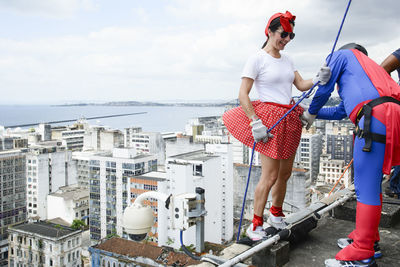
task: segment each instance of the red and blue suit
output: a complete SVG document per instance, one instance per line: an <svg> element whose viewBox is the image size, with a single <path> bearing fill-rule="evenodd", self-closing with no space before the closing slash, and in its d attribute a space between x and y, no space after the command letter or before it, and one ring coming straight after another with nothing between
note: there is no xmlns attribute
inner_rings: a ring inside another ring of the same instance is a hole
<svg viewBox="0 0 400 267"><path fill-rule="evenodd" d="M374 242L379 240L379 233L378 228L381 215L382 203L381 184L383 173L389 174L392 166L400 164L400 105L388 102L374 107L372 113L370 127L371 132L382 135L386 135L386 143L372 141L370 153L362 150L366 142L364 138L355 137L353 157L354 161L354 184L357 197L356 220L356 228L348 237L354 240L352 244L344 248L336 255L336 259L349 261L366 259L374 256ZM400 101L400 88L384 69L358 50L340 50L333 53L329 65L332 75L328 83L319 87L308 110L309 114L316 115L318 119L337 120L349 117L352 122L357 124L356 120L358 113L364 105L374 99L384 96L390 96ZM329 98L334 89L336 82L338 87L338 93L342 101L338 106L322 108ZM363 129L364 121L364 115L358 123L358 127Z"/></svg>

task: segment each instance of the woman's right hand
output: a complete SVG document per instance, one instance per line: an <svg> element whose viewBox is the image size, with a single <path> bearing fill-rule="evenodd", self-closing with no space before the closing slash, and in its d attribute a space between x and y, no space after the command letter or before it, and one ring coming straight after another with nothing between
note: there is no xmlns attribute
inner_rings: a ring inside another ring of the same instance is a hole
<svg viewBox="0 0 400 267"><path fill-rule="evenodd" d="M252 134L254 138L255 141L258 142L262 141L263 142L268 142L269 139L274 137L273 136L271 133L268 133L268 128L262 123L261 119L258 119L254 121L250 123L250 124L252 128Z"/></svg>

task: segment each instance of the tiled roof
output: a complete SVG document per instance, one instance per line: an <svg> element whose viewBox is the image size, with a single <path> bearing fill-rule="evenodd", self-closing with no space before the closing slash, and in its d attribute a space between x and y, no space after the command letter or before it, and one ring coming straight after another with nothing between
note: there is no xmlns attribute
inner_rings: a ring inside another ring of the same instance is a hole
<svg viewBox="0 0 400 267"><path fill-rule="evenodd" d="M199 263L183 253L179 253L175 252L171 249L140 243L116 237L114 237L94 247L95 248L116 254L128 256L133 258L136 257L143 257L151 259L158 263L163 264L170 266L185 266L194 264Z"/></svg>
<svg viewBox="0 0 400 267"><path fill-rule="evenodd" d="M20 225L14 226L11 229L19 230L40 235L45 236L52 238L57 238L65 236L75 232L80 232L80 230L75 230L69 227L63 226L58 225L53 223L42 221L38 221L40 222L29 223L25 223Z"/></svg>

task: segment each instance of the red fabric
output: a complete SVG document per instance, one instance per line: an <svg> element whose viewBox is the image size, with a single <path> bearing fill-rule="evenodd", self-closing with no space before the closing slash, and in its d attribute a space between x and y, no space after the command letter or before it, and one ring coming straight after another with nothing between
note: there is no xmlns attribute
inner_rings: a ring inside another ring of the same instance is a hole
<svg viewBox="0 0 400 267"><path fill-rule="evenodd" d="M263 217L258 216L255 214L254 214L252 222L253 224L253 231L255 231L256 227L259 226L263 226Z"/></svg>
<svg viewBox="0 0 400 267"><path fill-rule="evenodd" d="M272 205L269 211L270 211L270 213L276 217L285 217L284 213L283 212L282 207L277 207Z"/></svg>
<svg viewBox="0 0 400 267"><path fill-rule="evenodd" d="M381 215L381 206L377 206L364 204L360 202L357 202L356 215L356 229L348 236L353 239L353 243L347 246L338 253L337 253L335 258L338 260L352 261L357 260L363 260L374 256L374 242L375 242Z"/></svg>
<svg viewBox="0 0 400 267"><path fill-rule="evenodd" d="M378 242L380 241L380 237L379 230L377 227L375 234L375 236L374 240ZM352 239L353 239L353 241L356 236L356 230L352 231L348 236L348 238ZM380 208L382 211L382 194L380 194Z"/></svg>
<svg viewBox="0 0 400 267"><path fill-rule="evenodd" d="M299 105L293 110L270 132L275 136L266 143L259 141L256 145L255 150L271 158L278 159L288 159L295 153L299 144L301 136L302 128L300 117L304 110ZM228 111L223 114L223 122L229 132L238 140L252 149L254 142L251 130L250 121L241 107L239 106ZM261 119L264 125L268 128L272 127L293 105L282 105L274 103L267 103L259 101L253 101L252 104L257 116Z"/></svg>
<svg viewBox="0 0 400 267"><path fill-rule="evenodd" d="M265 31L265 35L268 36L268 30L271 22L276 18L280 17L280 24L281 24L284 31L288 32L292 32L292 28L290 24L290 20L291 21L295 22L296 16L294 16L288 11L287 10L285 14L281 13L277 13L272 16L271 17L268 22Z"/></svg>
<svg viewBox="0 0 400 267"><path fill-rule="evenodd" d="M390 174L391 168L393 166L400 165L400 105L393 103L384 103L374 108L372 115L386 126L386 139L385 156L382 170L384 174ZM385 70L361 52L354 49L352 50L360 64L370 79L372 83L377 90L380 96L390 96L396 99L400 100L400 87L390 76ZM355 107L350 115L350 119L354 122L358 112L362 105L370 101L366 101L359 104Z"/></svg>

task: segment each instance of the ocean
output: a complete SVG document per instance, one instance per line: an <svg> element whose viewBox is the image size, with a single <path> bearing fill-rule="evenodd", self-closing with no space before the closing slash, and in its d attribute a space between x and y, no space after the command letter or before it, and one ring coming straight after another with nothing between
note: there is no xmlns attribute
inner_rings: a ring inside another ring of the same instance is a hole
<svg viewBox="0 0 400 267"><path fill-rule="evenodd" d="M138 107L134 106L61 106L39 105L0 105L0 125L4 126L11 125L35 123L64 120L94 117L128 113L143 112L148 112L145 114L92 120L88 120L91 125L101 125L122 130L127 127L136 126L142 127L143 131L170 132L179 132L184 131L185 125L189 119L204 116L218 116L222 115L224 111L224 107L202 107L150 106L142 106ZM60 125L68 125L74 122L63 123Z"/></svg>

